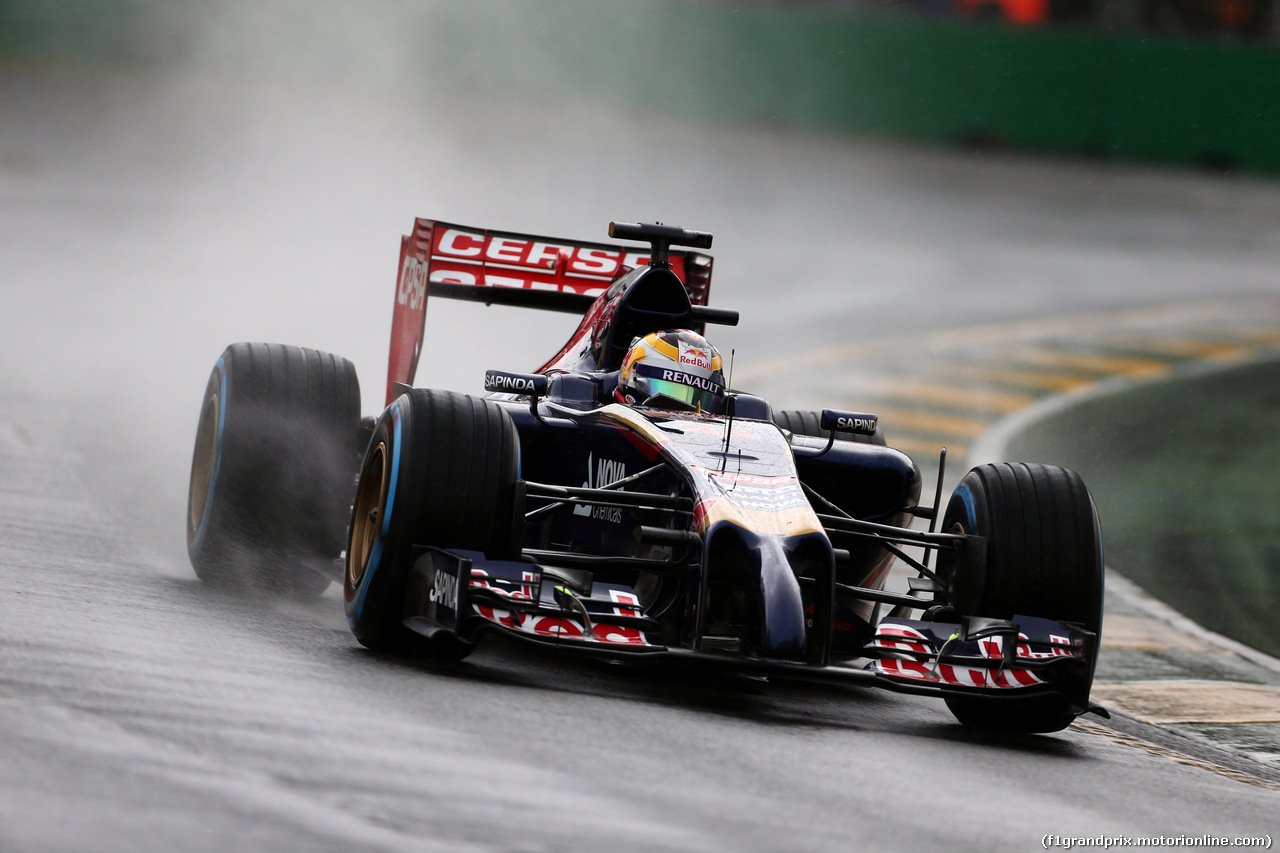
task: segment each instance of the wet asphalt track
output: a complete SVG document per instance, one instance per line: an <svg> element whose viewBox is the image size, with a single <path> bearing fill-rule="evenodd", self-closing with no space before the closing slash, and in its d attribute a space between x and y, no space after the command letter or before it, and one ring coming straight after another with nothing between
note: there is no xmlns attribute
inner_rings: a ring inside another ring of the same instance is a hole
<svg viewBox="0 0 1280 853"><path fill-rule="evenodd" d="M280 340L345 353L361 369L369 411L379 404L397 239L415 214L549 234L600 236L608 219L658 219L717 232L714 303L743 310L744 324L717 339L747 367L819 345L1205 298L1275 294L1280 210L1275 185L1107 166L961 156L755 128L737 132L563 108L553 123L536 104L461 104L420 91L375 97L338 87L300 99L294 88L226 89L205 79L89 78L20 68L0 76L0 305L0 778L0 850L11 851L258 850L624 850L1037 849L1043 835L1277 835L1280 795L1083 732L998 741L962 731L938 702L858 690L726 682L553 658L498 643L449 669L369 655L348 636L334 590L312 605L270 605L215 595L194 581L181 545L186 471L203 380L222 346L235 339ZM474 390L484 367L527 367L562 341L567 320L432 303L421 383ZM786 405L812 405L813 378L848 366L814 363L805 388L775 377L757 388Z"/></svg>

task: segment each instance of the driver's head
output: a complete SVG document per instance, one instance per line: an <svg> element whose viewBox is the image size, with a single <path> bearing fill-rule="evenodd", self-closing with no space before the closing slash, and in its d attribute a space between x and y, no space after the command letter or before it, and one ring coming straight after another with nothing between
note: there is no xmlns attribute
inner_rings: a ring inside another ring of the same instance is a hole
<svg viewBox="0 0 1280 853"><path fill-rule="evenodd" d="M622 402L660 408L718 413L723 410L726 390L720 353L702 336L689 330L676 329L652 333L633 340L623 360L618 383L617 398Z"/></svg>

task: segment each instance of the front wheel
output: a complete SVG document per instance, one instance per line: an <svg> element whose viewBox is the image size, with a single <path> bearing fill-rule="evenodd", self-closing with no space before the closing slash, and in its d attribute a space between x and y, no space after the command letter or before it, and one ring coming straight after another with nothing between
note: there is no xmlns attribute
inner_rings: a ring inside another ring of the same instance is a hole
<svg viewBox="0 0 1280 853"><path fill-rule="evenodd" d="M1101 533L1094 501L1078 473L1060 467L1025 463L1001 463L977 466L964 477L950 499L943 520L944 532L978 535L987 539L986 566L964 569L956 559L940 556L937 569L948 585L952 603L961 614L1006 619L1021 615L1074 623L1099 635L1102 621L1104 572ZM947 704L961 724L1009 732L1052 732L1066 728L1084 707L1070 707L1058 697L1023 699L990 699L971 697L948 697ZM1097 642L1093 643L1082 699L1086 701L1097 657Z"/></svg>
<svg viewBox="0 0 1280 853"><path fill-rule="evenodd" d="M439 636L430 641L404 627L404 596L410 568L422 546L475 550L497 559L512 559L518 554L523 518L517 518L518 438L511 418L497 403L446 391L415 389L398 398L378 419L361 467L349 528L344 581L345 611L353 634L362 645L378 651L426 652L438 658L463 658L472 648L464 641Z"/></svg>
<svg viewBox="0 0 1280 853"><path fill-rule="evenodd" d="M355 370L349 360L319 351L277 344L237 343L227 347L215 365L207 385L197 429L190 479L186 530L189 558L201 581L229 588L313 596L327 588L342 547L360 441L360 392Z"/></svg>

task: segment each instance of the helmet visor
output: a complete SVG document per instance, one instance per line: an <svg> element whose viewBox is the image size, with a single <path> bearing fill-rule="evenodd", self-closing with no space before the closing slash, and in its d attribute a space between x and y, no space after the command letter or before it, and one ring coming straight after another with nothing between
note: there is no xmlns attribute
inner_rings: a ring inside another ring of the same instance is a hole
<svg viewBox="0 0 1280 853"><path fill-rule="evenodd" d="M653 400L653 397L663 397L682 403L690 410L700 410L713 413L718 412L722 399L721 394L676 382L652 378L647 381L650 397L646 404L661 404L661 400Z"/></svg>

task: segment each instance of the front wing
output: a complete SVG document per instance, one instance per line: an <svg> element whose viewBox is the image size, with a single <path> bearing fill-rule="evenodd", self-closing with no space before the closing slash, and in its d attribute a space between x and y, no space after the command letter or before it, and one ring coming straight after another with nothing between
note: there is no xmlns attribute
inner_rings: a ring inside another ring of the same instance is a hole
<svg viewBox="0 0 1280 853"><path fill-rule="evenodd" d="M972 619L957 623L884 618L858 660L826 666L768 659L710 649L673 647L654 642L650 635L659 625L645 613L636 593L628 586L596 582L585 572L522 562L489 560L481 552L425 548L413 564L406 593L405 626L429 637L443 631L471 641L487 630L554 648L613 656L703 661L759 674L771 674L804 680L839 680L914 694L1016 698L1057 695L1079 714L1087 710L1095 634L1070 624L1021 615L1009 621Z"/></svg>

